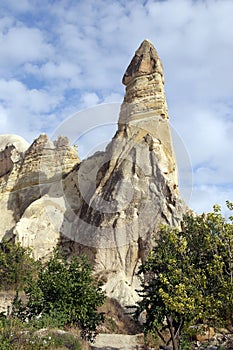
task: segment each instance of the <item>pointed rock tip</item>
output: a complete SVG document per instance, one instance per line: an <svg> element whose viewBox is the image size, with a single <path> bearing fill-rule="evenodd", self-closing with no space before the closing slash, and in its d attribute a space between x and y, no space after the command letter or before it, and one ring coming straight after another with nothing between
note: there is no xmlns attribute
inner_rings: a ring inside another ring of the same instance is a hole
<svg viewBox="0 0 233 350"><path fill-rule="evenodd" d="M163 75L163 70L161 62L156 50L154 46L149 39L145 39L136 51L134 56L126 70L126 71L123 77L122 82L124 85L128 85L132 80L133 79L140 76L151 74L155 72L157 72Z"/></svg>
<svg viewBox="0 0 233 350"><path fill-rule="evenodd" d="M140 46L140 47L144 44L148 44L152 46L155 51L155 48L152 42L148 39L144 39Z"/></svg>

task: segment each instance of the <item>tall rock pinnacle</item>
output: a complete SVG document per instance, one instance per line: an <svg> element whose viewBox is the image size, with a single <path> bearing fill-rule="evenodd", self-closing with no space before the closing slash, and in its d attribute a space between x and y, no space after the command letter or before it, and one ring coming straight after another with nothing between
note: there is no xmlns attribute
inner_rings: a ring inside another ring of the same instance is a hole
<svg viewBox="0 0 233 350"><path fill-rule="evenodd" d="M163 76L163 70L161 62L156 50L153 45L150 41L146 39L142 43L135 53L135 54L128 67L123 77L122 81L124 85L128 85L131 81L137 77L154 73L156 72Z"/></svg>
<svg viewBox="0 0 233 350"><path fill-rule="evenodd" d="M168 118L166 99L164 89L164 77L162 64L156 50L151 42L147 40L144 40L136 52L125 73L122 80L123 84L126 85L126 93L122 107L119 123L128 123L136 118L139 118L138 114L152 111L153 113L158 115L164 119Z"/></svg>
<svg viewBox="0 0 233 350"><path fill-rule="evenodd" d="M127 124L131 129L134 127L138 129L146 131L152 136L158 140L167 155L167 162L170 163L170 169L172 169L173 182L177 184L178 181L175 160L175 156L171 137L168 113L166 98L164 88L164 76L162 64L157 52L152 43L148 40L144 40L140 46L136 51L123 77L122 81L126 86L126 93L121 108L119 123L119 130L123 130ZM171 174L171 171L166 172Z"/></svg>
<svg viewBox="0 0 233 350"><path fill-rule="evenodd" d="M72 222L68 210L65 233L70 232L70 236L75 242L74 246L68 245L74 253L86 252L95 263L96 271L106 277L107 281L105 287L108 295L119 300L123 304L132 304L138 296L135 292L138 282L136 275L137 269L140 264L146 257L152 245L153 235L157 233L161 224L167 223L173 225L178 225L186 208L179 196L176 164L171 137L164 88L164 81L162 65L155 49L149 41L145 40L136 52L123 78L123 82L126 86L126 94L121 109L117 133L107 147L105 152L96 154L81 163L79 168L66 177L64 189L69 199L69 205L76 216ZM71 183L76 183L79 176L79 191L75 194Z"/></svg>

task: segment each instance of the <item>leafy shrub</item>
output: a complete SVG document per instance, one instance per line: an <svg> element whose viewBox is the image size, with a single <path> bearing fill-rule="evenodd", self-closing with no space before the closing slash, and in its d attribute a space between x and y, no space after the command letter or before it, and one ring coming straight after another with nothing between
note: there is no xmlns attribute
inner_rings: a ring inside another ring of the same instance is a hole
<svg viewBox="0 0 233 350"><path fill-rule="evenodd" d="M0 244L0 290L18 289L22 289L24 286L25 280L32 277L36 272L38 267L38 263L31 256L31 250L27 248L22 247L19 242L15 244L11 242L3 241Z"/></svg>
<svg viewBox="0 0 233 350"><path fill-rule="evenodd" d="M74 257L69 261L61 256L59 252L55 252L54 256L43 266L40 268L37 279L28 280L27 285L24 290L28 298L28 302L24 305L19 297L15 299L13 307L13 313L24 321L27 319L37 327L43 327L48 325L51 319L53 325L59 327L63 327L67 325L77 325L81 330L81 337L92 341L95 337L98 325L104 321L103 313L97 313L98 307L102 305L105 299L104 293L102 291L99 284L95 280L92 273L92 268L86 257Z"/></svg>

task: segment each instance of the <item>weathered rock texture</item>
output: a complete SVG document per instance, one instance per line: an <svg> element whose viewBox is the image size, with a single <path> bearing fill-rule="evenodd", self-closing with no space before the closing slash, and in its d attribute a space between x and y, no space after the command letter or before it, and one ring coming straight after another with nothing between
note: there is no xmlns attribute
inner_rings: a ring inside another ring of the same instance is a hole
<svg viewBox="0 0 233 350"><path fill-rule="evenodd" d="M164 90L164 79L162 65L154 46L146 39L135 54L123 78L123 82L126 86L126 94L121 109L117 132L104 152L98 152L80 163L73 149L68 144L67 140L61 138L56 142L51 143L45 135L41 135L15 163L12 158L14 149L4 149L2 172L0 179L1 201L1 208L7 220L2 223L1 231L3 236L7 232L14 233L18 240L35 248L35 256L40 257L47 254L58 241L69 254L87 254L94 263L96 271L106 282L104 287L110 297L115 298L123 305L132 304L138 297L134 289L139 286L136 274L138 267L145 258L152 244L152 237L158 230L162 222L177 226L186 208L179 196L176 164L170 132L166 100Z"/></svg>
<svg viewBox="0 0 233 350"><path fill-rule="evenodd" d="M178 224L185 210L185 205L179 196L176 164L170 132L166 100L164 92L164 81L162 65L155 49L151 43L146 40L140 46L125 73L123 81L126 85L126 95L121 109L118 130L113 139L104 152L96 154L81 163L78 169L74 169L66 178L64 182L64 189L66 196L67 208L64 219L64 245L74 253L87 253L95 263L96 271L107 279L105 288L109 296L117 299L124 304L131 304L137 297L135 290L138 285L138 280L135 276L139 265L145 258L152 243L152 237L158 230L162 223L174 225ZM67 236L76 243L72 244L66 240Z"/></svg>
<svg viewBox="0 0 233 350"><path fill-rule="evenodd" d="M123 84L126 85L126 93L119 122L120 123L128 122L132 119L135 119L137 114L151 111L155 114L160 115L164 118L168 118L167 111L167 105L164 90L164 80L163 67L160 59L158 56L157 52L149 40L145 40L136 52L122 79ZM131 114L133 118L130 118ZM126 116L127 120L124 120Z"/></svg>
<svg viewBox="0 0 233 350"><path fill-rule="evenodd" d="M35 248L34 253L37 258L47 254L56 244L59 238L59 221L62 225L62 214L57 221L56 213L59 209L58 198L47 198L51 186L55 184L77 164L80 162L75 149L69 145L68 139L59 137L57 141L51 142L46 135L40 135L33 143L30 147L24 140L16 136L7 137L4 135L0 135L0 145L2 149L0 152L0 208L1 212L0 231L0 239L5 238L10 238L14 234L23 244L31 246ZM52 226L47 212L51 212L58 225ZM53 196L55 195L55 191L53 191Z"/></svg>
<svg viewBox="0 0 233 350"><path fill-rule="evenodd" d="M0 177L5 175L9 173L13 170L14 164L18 163L22 159L24 152L28 149L29 145L24 139L16 135L0 135Z"/></svg>

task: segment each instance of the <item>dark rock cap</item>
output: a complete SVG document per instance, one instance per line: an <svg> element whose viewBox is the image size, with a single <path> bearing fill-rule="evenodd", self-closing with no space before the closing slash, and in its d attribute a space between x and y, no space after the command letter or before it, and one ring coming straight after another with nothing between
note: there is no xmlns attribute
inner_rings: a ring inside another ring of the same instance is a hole
<svg viewBox="0 0 233 350"><path fill-rule="evenodd" d="M129 65L123 77L122 82L124 85L128 85L134 78L145 75L148 75L156 72L162 75L163 75L163 69L161 61L154 46L153 45L147 38L146 40L144 40L140 46L136 51L134 56Z"/></svg>

